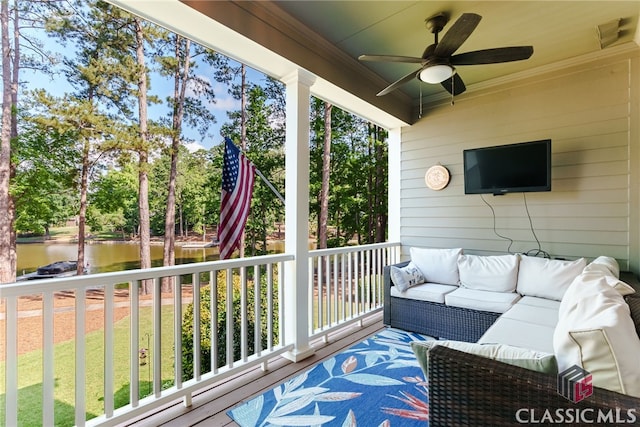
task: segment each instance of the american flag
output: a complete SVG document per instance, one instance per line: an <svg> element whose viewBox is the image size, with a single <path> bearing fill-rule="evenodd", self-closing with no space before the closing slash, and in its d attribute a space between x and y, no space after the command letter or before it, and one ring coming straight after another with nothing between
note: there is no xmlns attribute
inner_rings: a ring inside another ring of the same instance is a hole
<svg viewBox="0 0 640 427"><path fill-rule="evenodd" d="M227 259L239 245L249 212L255 175L255 167L240 151L229 138L225 138L225 146L222 182L222 192L219 233L220 251L220 259Z"/></svg>

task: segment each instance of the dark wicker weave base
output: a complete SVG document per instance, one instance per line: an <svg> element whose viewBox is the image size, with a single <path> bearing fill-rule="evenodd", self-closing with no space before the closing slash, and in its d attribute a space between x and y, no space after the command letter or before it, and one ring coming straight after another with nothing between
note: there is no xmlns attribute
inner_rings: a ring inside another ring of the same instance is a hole
<svg viewBox="0 0 640 427"><path fill-rule="evenodd" d="M497 313L487 312L449 306L444 304L400 298L390 297L389 311L390 316L388 325L392 327L415 332L438 338L470 342L476 342L501 314Z"/></svg>
<svg viewBox="0 0 640 427"><path fill-rule="evenodd" d="M390 290L392 283L390 277L390 267L385 267L384 272L385 297L384 312L384 324L396 328L419 333L437 338L471 342L476 342L501 314L488 312L450 306L444 304L393 297L391 297ZM409 263L400 263L398 268Z"/></svg>
<svg viewBox="0 0 640 427"><path fill-rule="evenodd" d="M509 426L518 425L524 420L537 424L548 425L552 423L566 425L558 422L562 416L569 425L603 426L608 425L640 425L640 399L595 387L592 395L575 404L557 393L557 376L540 373L437 345L429 353L429 425L433 427L444 426ZM554 421L544 420L545 410ZM579 417L577 423L570 422L569 417Z"/></svg>

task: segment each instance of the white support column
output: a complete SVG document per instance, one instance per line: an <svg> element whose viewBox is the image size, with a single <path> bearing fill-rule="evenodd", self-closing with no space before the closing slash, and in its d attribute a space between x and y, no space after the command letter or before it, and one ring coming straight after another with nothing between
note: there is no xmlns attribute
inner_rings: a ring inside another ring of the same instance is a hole
<svg viewBox="0 0 640 427"><path fill-rule="evenodd" d="M295 254L295 261L286 263L284 281L284 314L285 344L294 343L294 349L284 354L287 359L297 362L310 356L315 352L309 344L309 312L312 308L309 304L308 265L309 250L308 246L309 226L309 149L310 127L309 121L310 107L310 86L315 82L315 77L309 73L302 70L298 70L283 80L286 85L286 96L285 189L285 222L286 226L285 241L285 253Z"/></svg>
<svg viewBox="0 0 640 427"><path fill-rule="evenodd" d="M401 242L401 237L400 211L401 175L401 128L389 129L388 142L388 238L390 242Z"/></svg>

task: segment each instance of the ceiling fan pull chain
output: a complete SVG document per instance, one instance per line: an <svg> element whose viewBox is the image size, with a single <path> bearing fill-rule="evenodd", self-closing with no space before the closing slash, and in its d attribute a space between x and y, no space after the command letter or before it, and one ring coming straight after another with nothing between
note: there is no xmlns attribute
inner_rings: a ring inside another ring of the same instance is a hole
<svg viewBox="0 0 640 427"><path fill-rule="evenodd" d="M453 73L451 77L452 81L451 100L451 106L455 105L454 104L454 100L455 86L455 81Z"/></svg>
<svg viewBox="0 0 640 427"><path fill-rule="evenodd" d="M423 110L422 93L422 84L420 81L419 85L420 93L420 101L419 114L419 118L422 118Z"/></svg>

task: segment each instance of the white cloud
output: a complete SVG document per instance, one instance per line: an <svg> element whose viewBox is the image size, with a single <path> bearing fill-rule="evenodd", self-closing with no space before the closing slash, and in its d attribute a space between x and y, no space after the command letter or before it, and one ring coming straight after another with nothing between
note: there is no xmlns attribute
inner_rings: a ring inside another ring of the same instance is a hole
<svg viewBox="0 0 640 427"><path fill-rule="evenodd" d="M202 149L202 150L206 150L206 147L201 144L202 143L196 142L188 142L190 143L185 143L183 144L188 150L191 153L195 152Z"/></svg>
<svg viewBox="0 0 640 427"><path fill-rule="evenodd" d="M216 101L217 102L210 104L210 108L224 112L231 111L240 110L240 100L235 99L229 94L227 90L227 86L221 83L217 83L214 87L214 92L216 96Z"/></svg>
<svg viewBox="0 0 640 427"><path fill-rule="evenodd" d="M198 75L198 80L212 84L215 97L215 102L209 102L207 107L211 110L219 111L223 112L239 110L240 108L240 101L233 98L228 92L228 86L225 84L217 82L213 83L210 78L204 75ZM198 93L201 92L198 86L201 84L191 80L186 90L187 96L194 97L198 97Z"/></svg>

